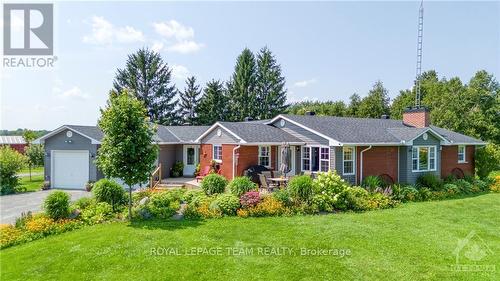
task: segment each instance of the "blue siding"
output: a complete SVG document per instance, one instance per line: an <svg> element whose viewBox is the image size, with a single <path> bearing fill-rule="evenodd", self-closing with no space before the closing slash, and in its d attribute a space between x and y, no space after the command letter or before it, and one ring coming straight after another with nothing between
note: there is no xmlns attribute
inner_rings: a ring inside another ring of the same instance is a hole
<svg viewBox="0 0 500 281"><path fill-rule="evenodd" d="M440 140L431 134L429 132L428 136L428 140L424 140L422 136L421 136L413 141L413 146L436 146L436 167L435 171L423 172L412 172L412 146L404 146L400 148L400 182L414 184L419 176L427 173L431 173L439 177L441 176L441 157Z"/></svg>
<svg viewBox="0 0 500 281"><path fill-rule="evenodd" d="M91 140L81 135L74 131L72 137L68 138L66 135L67 129L61 132L50 137L46 139L44 143L44 147L46 154L44 161L44 175L45 179L50 181L51 173L51 156L52 158L51 150L88 150L90 154L95 157L89 157L89 180L94 181L98 180L103 177L102 173L98 170L94 162L97 154L98 146L97 144L92 144ZM71 143L66 142L67 140L71 140Z"/></svg>
<svg viewBox="0 0 500 281"><path fill-rule="evenodd" d="M355 173L354 175L343 175L343 147L335 147L335 167L337 167L337 172L343 179L352 184L356 184L356 173L357 169L356 162L357 161L356 156L357 149L355 146L355 165L354 169Z"/></svg>

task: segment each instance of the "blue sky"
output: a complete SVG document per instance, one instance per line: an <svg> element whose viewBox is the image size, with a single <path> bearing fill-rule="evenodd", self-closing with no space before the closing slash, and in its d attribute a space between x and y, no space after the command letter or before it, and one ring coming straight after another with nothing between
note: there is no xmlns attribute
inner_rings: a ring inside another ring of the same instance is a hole
<svg viewBox="0 0 500 281"><path fill-rule="evenodd" d="M201 83L214 79L227 80L231 75L237 55L246 47L256 52L265 45L273 51L282 67L287 83L289 101L338 99L347 101L352 93L366 94L376 80L381 80L389 90L391 97L395 97L399 90L411 87L415 76L416 34L419 2L243 2L190 2L184 3L162 2L97 2L83 3L55 2L55 54L58 59L53 69L1 69L1 129L25 128L40 129L53 129L63 124L95 124L99 116L99 108L104 106L116 69L124 66L128 54L143 46L158 49L166 62L174 68L174 83L182 90L186 75L195 75ZM459 76L465 82L478 70L485 69L500 78L500 2L425 2L425 9L423 70L434 69L443 77Z"/></svg>

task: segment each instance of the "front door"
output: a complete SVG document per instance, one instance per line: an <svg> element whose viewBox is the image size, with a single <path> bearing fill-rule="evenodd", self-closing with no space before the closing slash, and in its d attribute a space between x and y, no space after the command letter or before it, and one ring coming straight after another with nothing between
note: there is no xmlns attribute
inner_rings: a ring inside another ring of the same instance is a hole
<svg viewBox="0 0 500 281"><path fill-rule="evenodd" d="M183 154L184 159L183 160L184 164L183 175L193 177L197 166L199 162L199 146L195 145L184 145Z"/></svg>
<svg viewBox="0 0 500 281"><path fill-rule="evenodd" d="M290 172L287 173L287 176L291 176L295 175L296 170L295 165L296 157L295 159L296 147L294 146L290 146L289 149L290 149L288 154L289 160L289 166ZM277 155L278 157L278 161L277 170L279 170L281 166L281 151L282 147L280 146L278 146L278 151Z"/></svg>

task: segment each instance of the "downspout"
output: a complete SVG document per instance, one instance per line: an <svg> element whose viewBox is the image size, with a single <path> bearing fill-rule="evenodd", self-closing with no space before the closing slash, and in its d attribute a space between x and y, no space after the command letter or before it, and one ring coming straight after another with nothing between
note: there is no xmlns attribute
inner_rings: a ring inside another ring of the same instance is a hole
<svg viewBox="0 0 500 281"><path fill-rule="evenodd" d="M362 182L363 178L363 153L371 149L372 147L372 145L369 146L369 147L365 149L360 152L360 183Z"/></svg>
<svg viewBox="0 0 500 281"><path fill-rule="evenodd" d="M232 179L236 178L235 177L235 170L236 170L235 168L236 164L235 159L236 159L235 155L235 151L241 147L241 145L239 145L233 148L232 159L233 160L232 163Z"/></svg>

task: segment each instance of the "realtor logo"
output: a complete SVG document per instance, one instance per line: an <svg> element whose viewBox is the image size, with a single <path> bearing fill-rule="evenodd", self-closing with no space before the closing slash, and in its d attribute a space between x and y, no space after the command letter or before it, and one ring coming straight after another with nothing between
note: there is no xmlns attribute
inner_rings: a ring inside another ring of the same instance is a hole
<svg viewBox="0 0 500 281"><path fill-rule="evenodd" d="M23 56L38 56L53 55L53 4L4 4L3 24L4 28L4 55Z"/></svg>
<svg viewBox="0 0 500 281"><path fill-rule="evenodd" d="M470 271L474 272L481 271L495 271L495 264L487 264L488 262L487 258L495 255L482 238L478 236L475 231L471 231L464 239L459 239L456 247L453 253L455 256L455 264L451 266L453 271Z"/></svg>

